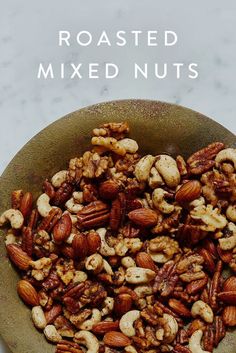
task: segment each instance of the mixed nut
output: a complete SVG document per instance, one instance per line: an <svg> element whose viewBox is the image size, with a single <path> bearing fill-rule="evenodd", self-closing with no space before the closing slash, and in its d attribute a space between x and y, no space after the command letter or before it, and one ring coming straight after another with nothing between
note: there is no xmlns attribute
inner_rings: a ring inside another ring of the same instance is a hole
<svg viewBox="0 0 236 353"><path fill-rule="evenodd" d="M22 278L17 284L17 291L23 302L32 308L32 320L36 328L43 331L48 341L56 344L56 353L114 353L118 352L135 353L171 352L176 353L202 353L213 352L225 335L228 328L236 327L236 149L226 148L222 142L215 142L190 156L186 162L181 155L174 158L166 154L139 156L137 142L127 137L129 130L128 123L106 123L93 130L92 149L79 157L71 159L67 170L61 170L43 184L43 191L34 204L32 193L19 190L12 191L11 208L0 215L0 226L11 225L6 232L6 247L9 258L19 271Z"/></svg>

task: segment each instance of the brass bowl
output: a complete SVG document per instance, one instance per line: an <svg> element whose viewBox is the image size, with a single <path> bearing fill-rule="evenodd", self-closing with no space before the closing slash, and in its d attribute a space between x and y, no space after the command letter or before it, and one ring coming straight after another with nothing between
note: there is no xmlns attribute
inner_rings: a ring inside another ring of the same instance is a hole
<svg viewBox="0 0 236 353"><path fill-rule="evenodd" d="M18 189L29 190L36 196L40 193L43 180L47 177L51 176L57 171L66 167L70 158L78 156L89 147L90 143L91 130L104 122L125 120L129 122L131 129L131 137L137 139L142 153L149 153L156 154L164 151L175 155L179 154L186 156L206 145L214 141L222 141L229 146L236 146L236 137L224 127L203 115L184 107L155 101L141 100L123 100L99 104L76 111L56 121L38 134L28 142L14 158L3 173L0 180L0 213L10 207L10 195L12 190ZM51 353L55 352L55 347L46 341L43 334L37 331L33 326L29 309L22 303L16 292L16 284L19 277L6 255L4 239L2 235L0 254L1 258L0 263L1 278L0 283L0 333L12 352L17 353ZM215 352L228 353L235 353L236 336L229 332Z"/></svg>

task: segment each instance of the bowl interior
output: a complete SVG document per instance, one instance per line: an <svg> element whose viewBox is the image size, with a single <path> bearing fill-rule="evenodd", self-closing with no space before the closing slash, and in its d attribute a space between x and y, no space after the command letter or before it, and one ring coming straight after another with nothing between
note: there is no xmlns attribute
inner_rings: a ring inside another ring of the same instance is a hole
<svg viewBox="0 0 236 353"><path fill-rule="evenodd" d="M10 207L10 195L12 190L18 189L29 190L36 196L40 193L43 180L63 168L67 167L69 159L79 155L89 147L92 129L105 122L125 120L129 122L131 130L131 137L137 140L142 154L149 153L155 154L165 152L187 156L211 142L222 141L232 147L236 145L236 137L222 126L210 119L198 113L183 107L161 102L141 100L124 100L98 104L67 115L49 126L28 142L9 164L0 179L0 213ZM0 290L0 333L13 353L29 352L34 353L44 352L49 353L55 352L55 347L46 342L43 335L33 328L30 316L30 312L17 296L16 289L16 284L19 277L6 256L4 238L0 237L0 269L1 273ZM236 336L230 333L216 351L223 353L235 353ZM0 234L5 234L1 229Z"/></svg>

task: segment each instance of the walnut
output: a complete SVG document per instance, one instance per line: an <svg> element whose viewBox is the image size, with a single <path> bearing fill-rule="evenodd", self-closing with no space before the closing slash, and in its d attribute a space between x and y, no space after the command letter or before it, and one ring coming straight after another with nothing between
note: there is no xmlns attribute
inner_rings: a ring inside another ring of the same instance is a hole
<svg viewBox="0 0 236 353"><path fill-rule="evenodd" d="M71 337L71 339L74 335L74 331L73 327L69 321L69 320L64 317L65 316L59 315L54 322L54 326L55 326L59 334L63 337Z"/></svg>
<svg viewBox="0 0 236 353"><path fill-rule="evenodd" d="M173 291L177 283L179 278L177 273L176 272L176 266L174 262L175 261L170 261L166 263L165 263L163 267L158 271L154 281L153 289L154 293L159 292L162 297L166 297L170 295Z"/></svg>
<svg viewBox="0 0 236 353"><path fill-rule="evenodd" d="M30 261L30 265L33 269L31 272L32 277L34 277L37 281L41 281L49 275L50 270L52 266L52 260L49 258L44 257L40 259L35 261Z"/></svg>
<svg viewBox="0 0 236 353"><path fill-rule="evenodd" d="M45 256L49 256L49 254L54 252L56 251L56 247L54 242L51 239L50 235L44 230L40 230L35 234L34 239L35 246L34 247L34 251L36 254L36 255L40 253L44 254Z"/></svg>
<svg viewBox="0 0 236 353"><path fill-rule="evenodd" d="M134 154L132 154L126 153L124 157L117 160L115 164L116 171L119 173L120 172L124 173L127 176L132 176L133 172L134 172L135 166L140 159L140 155L136 153Z"/></svg>
<svg viewBox="0 0 236 353"><path fill-rule="evenodd" d="M80 158L74 158L70 160L69 164L68 175L68 179L69 181L73 181L77 184L79 184L80 180L81 180L82 176L83 160L82 157Z"/></svg>
<svg viewBox="0 0 236 353"><path fill-rule="evenodd" d="M158 323L159 316L155 310L156 309L152 306L147 306L147 308L143 309L141 312L141 317L148 323L153 326L157 325Z"/></svg>
<svg viewBox="0 0 236 353"><path fill-rule="evenodd" d="M107 296L107 292L106 291L102 285L98 283L91 283L88 288L86 288L80 298L80 301L85 304L86 303L87 305L89 302L92 307L96 307L102 304L104 300Z"/></svg>
<svg viewBox="0 0 236 353"><path fill-rule="evenodd" d="M70 322L77 328L79 329L80 324L83 322L91 315L92 311L91 309L84 309L75 314L71 315L69 318Z"/></svg>
<svg viewBox="0 0 236 353"><path fill-rule="evenodd" d="M173 233L178 230L179 222L182 208L178 206L176 206L175 209L175 211L168 217L163 220L160 217L160 222L158 222L156 226L152 229L152 233L156 234L165 233Z"/></svg>
<svg viewBox="0 0 236 353"><path fill-rule="evenodd" d="M75 270L73 260L72 260L61 259L57 261L56 266L57 273L58 275L65 284L68 285L73 279L75 272Z"/></svg>
<svg viewBox="0 0 236 353"><path fill-rule="evenodd" d="M204 224L200 224L199 227L200 229L205 231L214 232L218 229L222 229L226 226L227 222L226 217L220 214L220 210L217 208L213 209L212 205L208 204L207 206L204 205L196 207L190 212L191 216L193 219L201 221Z"/></svg>
<svg viewBox="0 0 236 353"><path fill-rule="evenodd" d="M82 158L83 162L83 176L87 178L97 178L99 177L107 170L108 166L108 157L102 157L98 155L100 154L94 153L89 152L91 151L86 151L83 156Z"/></svg>
<svg viewBox="0 0 236 353"><path fill-rule="evenodd" d="M216 169L212 170L214 171L210 171L203 174L201 178L201 183L205 184L202 189L203 196L205 197L207 201L211 203L214 206L216 206L220 198L227 196L230 196L232 191L230 184L225 175L221 173Z"/></svg>
<svg viewBox="0 0 236 353"><path fill-rule="evenodd" d="M171 238L167 236L160 236L153 239L149 242L147 250L150 255L154 261L160 263L164 263L172 259L174 255L180 252L180 250L178 242Z"/></svg>
<svg viewBox="0 0 236 353"><path fill-rule="evenodd" d="M177 264L176 269L177 273L183 282L190 282L196 280L201 279L205 277L205 273L202 270L204 261L203 257L197 254L192 254L184 256Z"/></svg>
<svg viewBox="0 0 236 353"><path fill-rule="evenodd" d="M119 140L125 137L129 132L129 127L127 122L123 122L117 123L113 122L115 123L106 123L100 126L100 128L96 128L93 130L93 134L94 136L113 137Z"/></svg>

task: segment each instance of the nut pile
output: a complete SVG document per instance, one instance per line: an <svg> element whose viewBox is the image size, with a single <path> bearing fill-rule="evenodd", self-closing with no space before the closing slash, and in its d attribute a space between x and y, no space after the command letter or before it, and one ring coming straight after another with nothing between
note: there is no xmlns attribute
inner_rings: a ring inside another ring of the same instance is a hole
<svg viewBox="0 0 236 353"><path fill-rule="evenodd" d="M22 300L32 308L32 320L36 328L43 331L48 341L56 344L56 353L114 353L118 352L135 353L154 352L195 353L213 352L225 335L228 328L236 327L236 149L226 148L222 142L215 142L195 153L185 161L182 156L172 157L166 154L139 156L137 142L127 137L129 130L128 123L107 123L93 130L92 148L81 156L70 160L68 169L60 171L43 183L43 191L34 204L32 193L18 190L12 192L11 207L0 216L0 226L11 225L6 232L6 247L9 258L19 271L22 279L18 282L17 291Z"/></svg>

